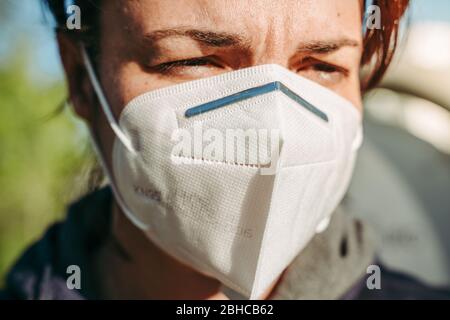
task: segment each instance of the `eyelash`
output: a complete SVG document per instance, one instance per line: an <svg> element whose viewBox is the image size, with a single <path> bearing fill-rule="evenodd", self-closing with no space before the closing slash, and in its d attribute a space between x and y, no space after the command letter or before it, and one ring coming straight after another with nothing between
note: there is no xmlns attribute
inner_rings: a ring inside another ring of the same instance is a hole
<svg viewBox="0 0 450 320"><path fill-rule="evenodd" d="M341 67L331 64L325 62L319 61L313 58L306 58L308 59L304 59L302 63L306 65L298 70L300 71L305 70L311 68L315 71L329 73L340 73L345 77L349 75L349 70L345 68Z"/></svg>
<svg viewBox="0 0 450 320"><path fill-rule="evenodd" d="M163 63L155 66L149 67L154 71L163 74L169 74L174 68L181 67L188 67L205 66L210 65L215 67L222 68L219 64L213 62L210 57L200 57L196 58L180 60ZM332 73L338 72L345 76L348 76L349 72L347 69L330 64L318 61L310 58L311 59L306 59L302 62L307 64L306 66L299 69L298 72L311 68L315 71L319 72Z"/></svg>
<svg viewBox="0 0 450 320"><path fill-rule="evenodd" d="M214 65L212 66L221 67L217 64L213 63L209 57L199 57L201 58L196 58L174 61L164 63L151 67L152 70L159 72L163 74L166 74L171 72L173 68L180 67L184 67L193 66L191 67L199 66Z"/></svg>

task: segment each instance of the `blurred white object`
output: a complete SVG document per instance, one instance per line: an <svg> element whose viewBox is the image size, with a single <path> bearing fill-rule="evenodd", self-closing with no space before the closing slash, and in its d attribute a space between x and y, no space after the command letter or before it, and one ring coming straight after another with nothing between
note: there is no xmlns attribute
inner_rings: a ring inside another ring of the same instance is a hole
<svg viewBox="0 0 450 320"><path fill-rule="evenodd" d="M379 257L389 267L406 272L432 285L450 285L450 235L448 231L450 224L450 65L450 24L442 23L422 23L411 26L407 41L400 49L381 87L368 95L366 101L366 143L362 150L352 186L349 195L354 213L370 222L378 232L380 238Z"/></svg>
<svg viewBox="0 0 450 320"><path fill-rule="evenodd" d="M439 72L450 67L450 24L433 22L435 23L431 23L421 24L413 26L408 42L407 50L403 58L409 60L413 66L420 69L429 70L432 72Z"/></svg>
<svg viewBox="0 0 450 320"><path fill-rule="evenodd" d="M365 104L366 112L378 122L403 129L418 138L431 144L442 153L450 154L450 111L427 100L415 97L405 94L400 94L394 91L386 89L376 89L370 95Z"/></svg>
<svg viewBox="0 0 450 320"><path fill-rule="evenodd" d="M450 110L450 24L442 22L429 22L412 25L405 40L404 46L400 45L399 50L388 73L383 81L382 86L396 91L418 96L435 103Z"/></svg>

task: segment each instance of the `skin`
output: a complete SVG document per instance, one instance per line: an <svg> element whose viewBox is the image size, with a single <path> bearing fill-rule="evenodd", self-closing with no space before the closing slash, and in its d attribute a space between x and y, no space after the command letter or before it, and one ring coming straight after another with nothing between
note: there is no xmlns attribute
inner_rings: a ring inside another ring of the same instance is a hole
<svg viewBox="0 0 450 320"><path fill-rule="evenodd" d="M362 109L359 75L362 47L361 0L332 1L328 0L226 0L113 0L102 3L100 51L97 70L104 92L117 119L122 109L133 98L148 91L180 83L252 66L271 63L279 64L332 90L352 102L358 110ZM99 279L98 288L100 295L105 298L174 299L226 299L217 280L206 277L173 259L154 246L143 233L128 221L117 205L113 204L113 222L110 236L93 263ZM62 60L67 76L71 100L77 114L85 120L92 130L106 159L107 165L111 165L111 151L115 137L99 108L97 100L82 63L81 54L77 43L61 33L58 38ZM276 282L262 298L269 298L276 288Z"/></svg>

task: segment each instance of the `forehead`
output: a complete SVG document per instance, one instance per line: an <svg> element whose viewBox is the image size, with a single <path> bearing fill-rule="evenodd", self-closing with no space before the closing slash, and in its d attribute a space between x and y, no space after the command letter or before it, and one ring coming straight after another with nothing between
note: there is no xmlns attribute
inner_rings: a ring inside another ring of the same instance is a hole
<svg viewBox="0 0 450 320"><path fill-rule="evenodd" d="M143 34L157 30L164 29L186 27L194 27L198 29L217 30L236 33L250 34L255 37L271 32L273 36L315 39L327 37L346 36L358 39L361 35L361 0L232 0L115 0L104 2L102 21L102 25L110 31L115 30ZM259 30L262 34L255 34L255 30Z"/></svg>

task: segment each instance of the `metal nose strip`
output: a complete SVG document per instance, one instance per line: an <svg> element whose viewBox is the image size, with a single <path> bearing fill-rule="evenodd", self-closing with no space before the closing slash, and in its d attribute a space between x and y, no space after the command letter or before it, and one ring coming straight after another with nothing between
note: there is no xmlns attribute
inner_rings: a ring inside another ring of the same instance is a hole
<svg viewBox="0 0 450 320"><path fill-rule="evenodd" d="M213 101L188 109L185 114L186 119L192 117L221 108L225 107L232 104L247 100L254 97L270 93L276 91L280 91L306 109L324 121L329 122L328 116L322 111L295 93L279 81L271 83L242 91L220 99Z"/></svg>

